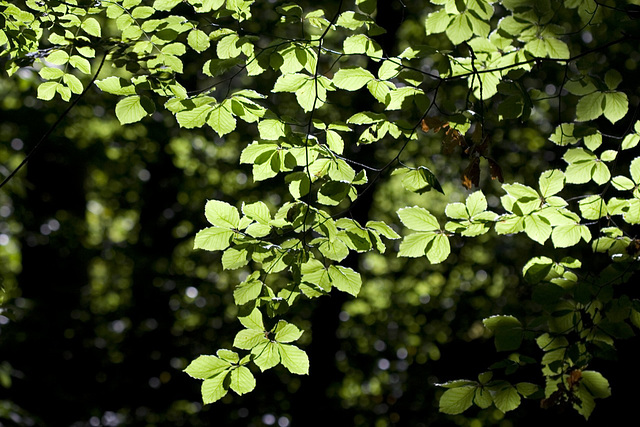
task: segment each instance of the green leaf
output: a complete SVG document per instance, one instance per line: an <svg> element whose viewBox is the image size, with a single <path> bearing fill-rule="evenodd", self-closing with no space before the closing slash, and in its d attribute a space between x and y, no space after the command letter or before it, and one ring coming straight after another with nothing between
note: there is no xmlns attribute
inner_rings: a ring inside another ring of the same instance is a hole
<svg viewBox="0 0 640 427"><path fill-rule="evenodd" d="M505 413L512 410L516 409L520 405L521 401L520 396L517 391L513 386L509 384L497 391L493 397L494 402L497 408L501 411Z"/></svg>
<svg viewBox="0 0 640 427"><path fill-rule="evenodd" d="M603 105L604 115L611 123L615 123L621 119L627 114L628 110L628 99L626 94L621 92L608 92L604 94L604 101Z"/></svg>
<svg viewBox="0 0 640 427"><path fill-rule="evenodd" d="M257 346L269 341L265 336L265 332L261 330L253 329L243 329L236 334L233 344L233 346L240 349L249 350L253 349Z"/></svg>
<svg viewBox="0 0 640 427"><path fill-rule="evenodd" d="M414 233L404 237L400 245L398 253L398 257L420 257L426 255L426 249L428 244L435 236L435 232Z"/></svg>
<svg viewBox="0 0 640 427"><path fill-rule="evenodd" d="M215 356L207 355L202 355L190 363L184 371L193 378L202 379L207 379L213 377L230 368L231 367L229 363Z"/></svg>
<svg viewBox="0 0 640 427"><path fill-rule="evenodd" d="M583 218L589 220L596 220L601 218L607 215L607 209L606 204L602 198L598 195L594 195L581 200L579 203L579 207Z"/></svg>
<svg viewBox="0 0 640 427"><path fill-rule="evenodd" d="M601 92L594 92L579 99L576 108L576 121L587 121L596 119L603 114L605 107L605 95Z"/></svg>
<svg viewBox="0 0 640 427"><path fill-rule="evenodd" d="M195 30L190 31L188 35L187 41L190 47L199 53L200 53L208 49L210 45L210 40L208 35L202 31L197 29L193 29Z"/></svg>
<svg viewBox="0 0 640 427"><path fill-rule="evenodd" d="M354 91L359 89L366 85L369 82L375 78L369 71L359 67L352 67L350 68L342 68L336 72L333 78L333 83L339 88L350 91Z"/></svg>
<svg viewBox="0 0 640 427"><path fill-rule="evenodd" d="M233 294L236 305L243 305L258 298L261 292L264 285L262 281L258 280L258 273L256 272L251 275L243 282L236 287Z"/></svg>
<svg viewBox="0 0 640 427"><path fill-rule="evenodd" d="M152 101L148 97L135 95L123 98L116 104L115 111L116 115L121 124L135 123L155 111L155 107Z"/></svg>
<svg viewBox="0 0 640 427"><path fill-rule="evenodd" d="M206 379L202 384L201 391L203 399L204 404L212 403L220 399L226 395L228 391L224 386L224 382L228 374L229 373L222 373L210 379Z"/></svg>
<svg viewBox="0 0 640 427"><path fill-rule="evenodd" d="M292 373L300 375L308 375L309 367L309 360L307 354L302 350L295 346L287 344L278 344L278 349L281 361L284 367L288 369Z"/></svg>
<svg viewBox="0 0 640 427"><path fill-rule="evenodd" d="M432 231L439 230L440 226L436 218L425 209L417 206L413 207L403 208L397 211L398 216L404 225L411 230L420 231Z"/></svg>
<svg viewBox="0 0 640 427"><path fill-rule="evenodd" d="M280 362L281 358L278 347L280 344L273 342L267 342L257 346L252 349L251 352L255 357L254 361L259 368L260 368L262 372L275 366Z"/></svg>
<svg viewBox="0 0 640 427"><path fill-rule="evenodd" d="M135 86L129 81L125 79L112 76L102 80L98 80L94 83L103 91L111 94L118 95L135 95Z"/></svg>
<svg viewBox="0 0 640 427"><path fill-rule="evenodd" d="M585 387L595 398L606 398L611 396L611 391L609 383L607 379L602 376L599 372L586 370L588 371L582 371L581 385Z"/></svg>
<svg viewBox="0 0 640 427"><path fill-rule="evenodd" d="M236 126L236 121L228 105L228 101L225 101L211 110L206 123L221 137L235 130Z"/></svg>
<svg viewBox="0 0 640 427"><path fill-rule="evenodd" d="M552 229L549 220L543 216L537 214L533 214L524 218L523 227L526 234L533 240L541 244L543 244L550 237Z"/></svg>
<svg viewBox="0 0 640 427"><path fill-rule="evenodd" d="M229 247L231 238L233 237L234 233L233 231L227 229L215 227L209 227L198 232L195 237L194 245L194 249L202 249L212 251L223 250Z"/></svg>
<svg viewBox="0 0 640 427"><path fill-rule="evenodd" d="M276 326L275 333L275 340L280 343L287 343L295 341L299 339L303 332L302 330L298 329L295 325L288 323L284 320L280 320Z"/></svg>
<svg viewBox="0 0 640 427"><path fill-rule="evenodd" d="M455 45L459 45L468 40L474 35L472 24L467 14L461 14L454 17L450 23L446 30L446 34L451 41Z"/></svg>
<svg viewBox="0 0 640 427"><path fill-rule="evenodd" d="M57 82L46 82L39 85L37 93L38 93L37 98L47 101L53 99L56 93L57 89L61 84Z"/></svg>
<svg viewBox="0 0 640 427"><path fill-rule="evenodd" d="M347 267L339 266L335 266L331 265L328 270L328 275L332 285L341 291L346 292L354 296L357 296L360 290L362 282L361 279L360 274Z"/></svg>
<svg viewBox="0 0 640 427"><path fill-rule="evenodd" d="M495 337L495 345L497 351L512 351L516 350L520 347L523 337L523 330L522 325L519 320L512 316L492 316L483 320L484 326L493 332Z"/></svg>
<svg viewBox="0 0 640 427"><path fill-rule="evenodd" d="M254 308L254 310L247 316L243 317L239 317L240 321L246 328L259 331L263 331L265 330L262 318L262 314L258 308Z"/></svg>
<svg viewBox="0 0 640 427"><path fill-rule="evenodd" d="M241 395L247 393L251 391L255 388L256 383L255 379L253 375L247 367L240 366L230 372L230 388L238 394Z"/></svg>
<svg viewBox="0 0 640 427"><path fill-rule="evenodd" d="M234 229L238 228L240 220L238 211L236 208L225 202L217 200L208 200L205 206L205 215L207 219L212 225L228 229Z"/></svg>
<svg viewBox="0 0 640 427"><path fill-rule="evenodd" d="M439 403L439 410L444 413L453 415L462 413L469 408L473 404L473 400L477 387L471 386L464 386L446 390L441 397Z"/></svg>
<svg viewBox="0 0 640 427"><path fill-rule="evenodd" d="M436 264L442 262L447 259L450 253L450 245L448 237L444 234L438 232L428 243L426 249L426 254L428 259L432 264Z"/></svg>
<svg viewBox="0 0 640 427"><path fill-rule="evenodd" d="M81 25L81 28L88 34L95 37L101 37L101 28L99 22L95 18L89 17L84 20Z"/></svg>

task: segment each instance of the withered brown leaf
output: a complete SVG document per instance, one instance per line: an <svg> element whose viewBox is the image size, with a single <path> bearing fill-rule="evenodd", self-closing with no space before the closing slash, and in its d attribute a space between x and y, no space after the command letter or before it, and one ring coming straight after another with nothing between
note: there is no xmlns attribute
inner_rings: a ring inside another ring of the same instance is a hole
<svg viewBox="0 0 640 427"><path fill-rule="evenodd" d="M498 179L499 182L503 184L504 180L501 168L498 163L494 160L490 158L487 158L487 159L489 163L489 167L492 180L493 179Z"/></svg>
<svg viewBox="0 0 640 427"><path fill-rule="evenodd" d="M479 163L480 159L477 157L473 158L467 167L463 172L462 177L462 184L465 188L470 189L474 184L477 188L479 186L480 172Z"/></svg>
<svg viewBox="0 0 640 427"><path fill-rule="evenodd" d="M435 133L439 132L441 129L450 127L448 122L444 122L437 118L433 117L425 117L421 123L421 127L424 132L427 132L431 130Z"/></svg>

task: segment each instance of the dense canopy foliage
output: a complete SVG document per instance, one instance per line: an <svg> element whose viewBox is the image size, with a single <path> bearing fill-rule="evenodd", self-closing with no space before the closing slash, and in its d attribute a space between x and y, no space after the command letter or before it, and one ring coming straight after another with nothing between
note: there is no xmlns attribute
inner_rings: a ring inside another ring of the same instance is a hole
<svg viewBox="0 0 640 427"><path fill-rule="evenodd" d="M287 425L306 422L318 410L346 425L512 425L548 419L597 420L602 406L629 410L626 368L636 349L635 328L640 327L640 298L633 285L640 249L635 227L640 221L640 127L637 76L640 6L632 2L581 0L287 1L225 0L0 0L1 136L0 269L2 290L0 383L4 389L0 417L22 425L206 425L223 418L225 425Z"/></svg>

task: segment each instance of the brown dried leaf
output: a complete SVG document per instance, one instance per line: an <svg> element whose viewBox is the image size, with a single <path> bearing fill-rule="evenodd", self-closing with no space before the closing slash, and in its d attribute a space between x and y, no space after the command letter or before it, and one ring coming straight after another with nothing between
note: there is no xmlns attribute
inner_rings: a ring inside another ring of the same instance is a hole
<svg viewBox="0 0 640 427"><path fill-rule="evenodd" d="M477 188L479 185L480 173L479 162L479 158L475 157L477 158L473 158L467 167L464 171L462 177L462 184L465 188L470 189L474 184Z"/></svg>
<svg viewBox="0 0 640 427"><path fill-rule="evenodd" d="M485 158L488 153L489 141L489 137L490 136L486 135L485 136L480 144L476 146L476 151Z"/></svg>
<svg viewBox="0 0 640 427"><path fill-rule="evenodd" d="M567 380L568 385L570 389L574 387L574 386L578 384L582 377L582 373L580 369L576 369L572 371L571 372Z"/></svg>
<svg viewBox="0 0 640 427"><path fill-rule="evenodd" d="M463 135L457 130L452 128L448 128L445 133L445 136L442 142L442 152L445 154L451 154L458 145L462 146L466 146L466 142Z"/></svg>
<svg viewBox="0 0 640 427"><path fill-rule="evenodd" d="M424 132L427 132L431 130L435 133L439 132L441 129L450 127L448 122L444 122L437 118L433 117L425 117L421 123L421 127Z"/></svg>
<svg viewBox="0 0 640 427"><path fill-rule="evenodd" d="M504 180L501 168L497 162L490 158L488 158L489 166L491 177L493 179L498 179L499 183L504 183Z"/></svg>

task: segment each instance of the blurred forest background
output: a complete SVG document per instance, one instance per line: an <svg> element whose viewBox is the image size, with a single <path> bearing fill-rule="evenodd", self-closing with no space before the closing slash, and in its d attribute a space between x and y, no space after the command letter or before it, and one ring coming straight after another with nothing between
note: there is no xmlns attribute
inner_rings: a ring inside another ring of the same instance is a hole
<svg viewBox="0 0 640 427"><path fill-rule="evenodd" d="M281 181L253 183L250 165L238 165L239 152L257 136L252 126L220 138L210 129L182 130L171 114L157 112L140 123L121 127L113 112L117 99L93 88L21 170L0 192L0 275L5 299L0 316L0 425L37 426L205 426L316 425L319 421L348 426L492 425L513 426L586 422L574 411L542 410L539 401L525 401L520 409L506 415L493 408L452 416L438 413L437 397L443 392L434 383L474 377L499 359L481 320L495 313L521 315L532 311L531 290L521 279L522 265L542 248L523 236L496 239L488 234L475 239L452 240L452 256L441 265L432 265L425 259L396 258L395 251L350 256L347 263L363 274L363 287L357 300L341 292L296 307L293 318L306 332L298 344L310 354L310 376L294 376L281 367L259 375L256 391L244 396L229 395L213 405L202 406L198 382L181 372L193 358L231 345L238 326L232 292L249 270L222 271L218 253L192 250L195 232L205 227L204 204L210 198L236 204L239 199L277 204L290 195ZM350 212L355 219L380 219L398 225L397 208L418 205L442 213L447 202L462 201L469 192L460 185L460 174L468 162L463 156L441 156L439 135L423 134L406 151L414 165L429 165L442 183L446 195L431 192L420 195L404 191L398 177L384 177ZM0 78L0 178L15 168L67 106L61 101L44 102L36 98L37 72L24 68L16 76ZM546 139L558 123L558 97L536 104L535 120L523 126L515 121L489 123L493 139L492 155L502 167L506 180L535 184L542 169L565 166ZM617 361L604 362L597 368L611 381L613 396L598 403L589 425L603 425L613 414L635 416L635 396L623 391L639 381L636 339L620 347ZM390 55L424 42L424 19L430 10L420 1L380 1L376 20L389 32L375 38ZM611 46L602 67L621 71L632 106L638 105L638 87L632 87L640 54L637 41ZM395 156L398 141L387 140L366 147L347 143L344 155L377 168ZM528 85L552 96L562 78L563 68L547 65L535 73ZM368 107L369 96L337 95L332 106L343 117ZM260 1L253 7L256 18L247 24L254 33L268 33L273 4ZM184 57L186 88L205 87L207 80L196 57ZM596 46L595 35L617 31L605 24L572 37L568 42ZM502 189L483 172L481 187L492 207L498 206ZM466 88L452 85L445 93L452 103L465 103ZM535 366L522 379L540 384L543 379ZM243 76L232 84L251 88L255 81ZM613 135L624 132L627 122L605 130ZM331 14L338 1L326 1L322 6ZM563 16L570 26L579 24L578 16ZM282 95L281 102L298 108L289 96ZM610 11L610 22L616 22L616 11Z"/></svg>

